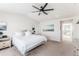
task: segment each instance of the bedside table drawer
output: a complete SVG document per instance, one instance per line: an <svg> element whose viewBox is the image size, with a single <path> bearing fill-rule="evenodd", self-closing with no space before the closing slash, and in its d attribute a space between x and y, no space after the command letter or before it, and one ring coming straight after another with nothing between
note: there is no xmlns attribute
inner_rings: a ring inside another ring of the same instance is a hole
<svg viewBox="0 0 79 59"><path fill-rule="evenodd" d="M3 48L12 46L11 45L11 41L10 40L8 41L0 42L0 49Z"/></svg>

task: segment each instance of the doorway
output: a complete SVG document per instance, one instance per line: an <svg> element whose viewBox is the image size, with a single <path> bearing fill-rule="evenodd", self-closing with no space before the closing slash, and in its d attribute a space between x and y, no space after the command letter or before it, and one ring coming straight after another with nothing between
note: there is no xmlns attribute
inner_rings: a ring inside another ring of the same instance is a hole
<svg viewBox="0 0 79 59"><path fill-rule="evenodd" d="M61 24L61 37L62 41L67 41L72 42L72 20L68 20L66 21L62 21Z"/></svg>

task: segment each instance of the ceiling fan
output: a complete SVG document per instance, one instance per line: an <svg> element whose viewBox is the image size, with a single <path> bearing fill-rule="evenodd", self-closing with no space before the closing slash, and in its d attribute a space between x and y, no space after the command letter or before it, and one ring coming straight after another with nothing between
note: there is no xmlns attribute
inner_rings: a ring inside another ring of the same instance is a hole
<svg viewBox="0 0 79 59"><path fill-rule="evenodd" d="M55 9L45 9L48 4L48 2L47 4L46 2L44 6L40 6L40 8L37 7L33 5L31 6L38 10L39 11L34 11L31 13L39 12L38 16L39 15L40 15L42 11L45 15L47 15L49 14L45 12L47 11L51 11Z"/></svg>

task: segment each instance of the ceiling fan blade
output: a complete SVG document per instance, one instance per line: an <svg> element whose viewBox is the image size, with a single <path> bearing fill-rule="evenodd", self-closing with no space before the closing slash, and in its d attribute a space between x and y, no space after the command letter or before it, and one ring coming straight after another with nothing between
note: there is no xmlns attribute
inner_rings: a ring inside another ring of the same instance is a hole
<svg viewBox="0 0 79 59"><path fill-rule="evenodd" d="M32 13L38 12L40 11L32 11Z"/></svg>
<svg viewBox="0 0 79 59"><path fill-rule="evenodd" d="M41 10L35 6L31 6L33 7L39 10Z"/></svg>
<svg viewBox="0 0 79 59"><path fill-rule="evenodd" d="M44 11L42 12L47 15L49 15Z"/></svg>
<svg viewBox="0 0 79 59"><path fill-rule="evenodd" d="M43 11L50 11L55 9L46 9Z"/></svg>
<svg viewBox="0 0 79 59"><path fill-rule="evenodd" d="M41 9L45 9L45 8L48 4L49 3L45 3L44 7Z"/></svg>

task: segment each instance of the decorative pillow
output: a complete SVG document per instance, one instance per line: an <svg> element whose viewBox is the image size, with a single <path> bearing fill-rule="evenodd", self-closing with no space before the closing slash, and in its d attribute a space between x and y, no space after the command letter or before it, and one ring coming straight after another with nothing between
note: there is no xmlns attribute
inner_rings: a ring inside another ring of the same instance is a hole
<svg viewBox="0 0 79 59"><path fill-rule="evenodd" d="M26 33L25 31L25 36L28 36L32 34L30 33L32 32L28 31Z"/></svg>

